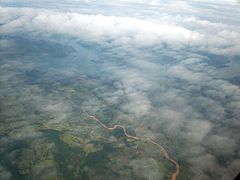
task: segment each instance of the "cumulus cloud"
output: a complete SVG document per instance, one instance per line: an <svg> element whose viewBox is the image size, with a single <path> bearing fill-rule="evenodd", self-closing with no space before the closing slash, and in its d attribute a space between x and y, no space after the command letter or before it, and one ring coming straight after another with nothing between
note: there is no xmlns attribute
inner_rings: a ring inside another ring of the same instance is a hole
<svg viewBox="0 0 240 180"><path fill-rule="evenodd" d="M189 39L192 46L199 50L208 51L215 54L228 54L235 55L239 54L239 45L237 41L240 37L240 33L219 23L212 23L208 21L204 21L193 18L189 19L183 18L182 23L177 24L171 16L161 17L161 19L170 18L169 22L158 22L146 19L140 19L129 17L110 16L100 15L102 14L95 15L72 13L67 13L37 9L25 8L3 8L2 6L1 11L2 18L1 23L1 34L4 35L18 33L24 33L29 32L36 35L52 35L56 34L73 36L78 38L97 43L106 43L107 41L111 41L116 44L120 45L147 46L158 45L165 41L169 46L175 49L179 49L183 48L189 44ZM200 29L192 29L192 27L184 27L184 22L188 22L200 27ZM205 26L215 28L214 32L210 29ZM222 25L224 29L220 28Z"/></svg>
<svg viewBox="0 0 240 180"><path fill-rule="evenodd" d="M18 15L17 19L11 20L13 18L2 19L3 23L6 23L2 27L1 33L6 34L24 31L28 31L33 32L39 31L39 33L54 33L67 34L84 38L88 38L99 42L103 40L113 39L120 42L124 43L149 44L151 45L167 38L171 41L181 41L188 38L191 32L189 30L169 24L166 25L158 24L143 20L140 20L128 17L117 17L111 16L111 17L100 15L88 15L72 13L61 13L49 11L45 11L29 9L17 9L17 14L16 9L8 9L2 8L1 13L5 18L7 14L16 14Z"/></svg>

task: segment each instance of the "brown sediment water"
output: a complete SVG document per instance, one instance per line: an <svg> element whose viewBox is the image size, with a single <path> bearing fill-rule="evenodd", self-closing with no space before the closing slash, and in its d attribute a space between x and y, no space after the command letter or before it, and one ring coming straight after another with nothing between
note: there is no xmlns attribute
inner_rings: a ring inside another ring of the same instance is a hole
<svg viewBox="0 0 240 180"><path fill-rule="evenodd" d="M103 123L95 116L94 115L90 115L87 111L83 110L81 111L85 113L83 114L86 114L87 118L95 121L99 124L105 129L109 131L112 131L118 128L122 129L124 133L124 135L128 138L140 141L148 142L155 145L155 146L159 147L161 151L165 158L175 166L175 172L172 173L171 180L176 180L178 175L180 172L180 167L178 163L169 156L168 152L162 145L151 139L146 138L142 137L133 136L127 133L127 132L124 126L120 125L115 125L112 127L108 127Z"/></svg>

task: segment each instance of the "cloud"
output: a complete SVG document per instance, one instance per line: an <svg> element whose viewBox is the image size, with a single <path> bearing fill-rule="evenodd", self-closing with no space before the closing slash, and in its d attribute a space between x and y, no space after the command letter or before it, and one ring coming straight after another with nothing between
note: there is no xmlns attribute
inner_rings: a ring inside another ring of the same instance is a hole
<svg viewBox="0 0 240 180"><path fill-rule="evenodd" d="M34 138L43 136L42 135L42 133L37 130L37 129L30 125L25 125L25 126L18 129L16 129L10 132L9 134L9 138L12 140L24 140ZM19 122L18 124L20 124Z"/></svg>
<svg viewBox="0 0 240 180"><path fill-rule="evenodd" d="M1 165L0 166L0 177L7 180L10 179L11 179L12 175L6 168Z"/></svg>
<svg viewBox="0 0 240 180"><path fill-rule="evenodd" d="M167 38L172 41L180 41L187 38L191 32L185 29L171 24L165 25L158 24L143 20L140 20L128 17L120 17L97 15L88 15L72 13L61 13L50 11L45 11L29 9L17 9L19 17L9 22L3 22L7 24L4 24L0 33L5 34L24 31L29 31L33 33L37 31L40 33L46 33L65 34L82 37L83 38L88 38L93 41L104 41L110 39L124 43L149 44L151 45L158 42L163 39ZM8 9L2 8L2 12L3 16L7 16L4 14L13 14L14 9ZM8 21L8 19L4 21Z"/></svg>
<svg viewBox="0 0 240 180"><path fill-rule="evenodd" d="M205 142L209 148L210 150L211 148L214 152L214 154L219 155L232 156L234 155L234 151L236 148L236 143L234 139L231 139L227 137L225 137L221 135L209 135ZM215 144L214 145L214 146L211 145Z"/></svg>
<svg viewBox="0 0 240 180"><path fill-rule="evenodd" d="M14 47L15 44L13 44L15 43L9 40L0 39L0 47L4 49L6 49Z"/></svg>
<svg viewBox="0 0 240 180"><path fill-rule="evenodd" d="M100 60L104 59L103 65L98 68L89 65L90 69L100 76L98 80L99 82L91 92L88 99L81 102L81 106L91 113L96 114L112 107L118 107L117 112L112 119L112 123L120 121L139 136L160 139L171 139L171 142L164 141L172 155L193 167L194 179L212 179L212 176L222 179L232 179L239 166L239 146L237 142L240 114L240 92L239 87L216 75L220 69L208 63L214 59L223 56L227 63L234 56L239 54L240 29L238 24L216 21L210 17L206 19L186 13L197 13L200 8L189 2L172 1L163 5L169 13L164 13L151 17L122 15L90 14L66 12L62 10L57 11L31 8L1 8L1 35L25 36L51 39L58 35L64 38L69 38L101 47L99 54ZM51 121L60 123L67 120L74 109L73 105L57 93L46 97L40 95L29 97L25 101L35 101L42 113L52 117ZM10 62L0 67L5 70L0 80L7 81L18 74L10 70L24 65L16 62ZM10 134L13 138L20 139L29 138L22 133L27 131L30 136L38 136L32 127L27 126L20 130L15 130ZM73 78L82 67L78 67L66 69L59 74L64 77ZM210 10L207 4L200 16L210 15L216 10ZM13 46L7 40L1 40L3 48ZM220 163L223 156L229 157L225 165ZM159 1L151 1L153 7L163 4ZM172 12L176 10L177 6L181 6L177 12L187 12L176 15ZM145 1L127 1L131 3L150 3ZM208 57L209 52L220 56ZM29 91L25 90L24 98L28 96ZM113 83L106 85L108 80ZM189 11L189 7L195 7Z"/></svg>
<svg viewBox="0 0 240 180"><path fill-rule="evenodd" d="M211 129L211 125L208 121L198 120L191 120L190 122L186 124L185 131L183 133L184 138L188 139L189 140L193 142L191 143L197 144L201 143L204 138L205 137L207 136Z"/></svg>
<svg viewBox="0 0 240 180"><path fill-rule="evenodd" d="M0 12L3 18L2 19L1 34L4 35L18 33L30 33L33 35L38 35L47 36L56 34L77 37L81 39L98 43L106 43L111 40L114 44L123 45L140 46L148 46L159 45L163 42L165 42L171 47L175 49L182 49L190 43L192 47L198 50L207 51L215 54L234 55L239 54L239 45L237 41L240 37L240 33L235 30L219 23L212 23L205 20L201 20L194 18L182 18L183 23L175 22L175 19L168 15L160 19L168 18L171 21L165 22L155 21L148 19L140 19L128 17L98 15L94 15L75 13L61 12L46 10L26 8L5 8L1 7ZM199 27L201 29L192 29L192 27L184 27L184 22L187 22ZM225 28L223 29L219 29L219 25ZM210 29L205 27L212 27Z"/></svg>

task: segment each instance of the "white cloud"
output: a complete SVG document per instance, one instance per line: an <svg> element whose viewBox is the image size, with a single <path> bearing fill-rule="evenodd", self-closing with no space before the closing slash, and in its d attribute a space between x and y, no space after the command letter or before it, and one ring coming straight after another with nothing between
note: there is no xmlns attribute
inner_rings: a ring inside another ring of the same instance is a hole
<svg viewBox="0 0 240 180"><path fill-rule="evenodd" d="M214 151L214 154L221 155L233 156L234 155L234 151L236 148L236 143L234 139L231 139L227 137L224 137L224 134L219 134L221 135L211 135L207 138L205 143L209 146L208 147ZM214 147L213 145L214 143Z"/></svg>
<svg viewBox="0 0 240 180"><path fill-rule="evenodd" d="M205 20L199 20L195 18L182 18L183 23L175 22L175 19L168 15L160 18L161 19L167 18L171 21L166 22L162 21L157 22L150 19L138 19L130 17L125 17L98 15L93 15L73 13L67 13L37 9L23 8L1 8L0 11L2 18L1 34L22 33L31 33L37 35L49 35L58 34L72 36L98 43L106 43L106 41L111 40L115 43L121 45L148 46L157 45L161 45L162 42L167 42L169 46L175 49L180 49L189 44L189 39L191 39L190 45L200 50L205 50L217 54L234 55L239 54L239 44L237 39L240 39L240 33L232 28L228 28L226 25L222 25L218 23L212 23ZM184 22L188 22L197 26L201 29L189 29L183 26Z"/></svg>
<svg viewBox="0 0 240 180"><path fill-rule="evenodd" d="M187 123L186 124L185 129L183 133L183 136L187 139L191 141L192 141L193 144L197 144L201 143L204 138L205 137L207 136L211 129L211 125L208 121L198 120L191 120Z"/></svg>

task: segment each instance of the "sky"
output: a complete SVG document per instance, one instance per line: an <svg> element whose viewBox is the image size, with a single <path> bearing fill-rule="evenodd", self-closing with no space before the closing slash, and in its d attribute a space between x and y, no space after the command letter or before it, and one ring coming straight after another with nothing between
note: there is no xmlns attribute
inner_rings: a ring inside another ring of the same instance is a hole
<svg viewBox="0 0 240 180"><path fill-rule="evenodd" d="M107 85L102 85L94 89L95 97L83 102L81 106L93 113L102 112L106 106L102 104L103 100L107 105L116 106L121 110L113 118L118 119L124 119L123 122L126 126L135 130L136 135L152 138L168 137L172 143L165 143L178 160L184 160L192 169L191 179L232 179L239 173L240 161L240 114L240 80L240 6L239 1L219 1L191 0L187 1L133 0L105 0L100 2L95 0L76 1L27 1L2 0L0 10L0 46L2 52L14 50L21 46L14 38L23 38L46 41L52 43L58 43L64 49L69 48L69 53L80 52L76 43L89 48L82 53L88 53L88 58L95 59L96 63L84 65L83 54L75 66L71 65L72 61L62 60L65 67L61 70L52 68L47 77L54 76L54 73L62 77L71 79L79 75L79 71L98 77L100 82L111 82L112 89ZM54 123L67 121L69 114L74 109L70 100L66 100L58 94L53 99L34 94L33 99L42 113L52 113ZM38 61L26 64L12 60L6 61L0 66L3 71L1 78L1 83L11 82L11 78L17 76L16 72L36 69ZM20 134L10 133L7 139L29 138ZM42 135L38 132L32 131L37 137ZM29 92L22 91L25 98ZM6 90L2 88L2 93L7 94ZM0 140L6 142L6 136Z"/></svg>

